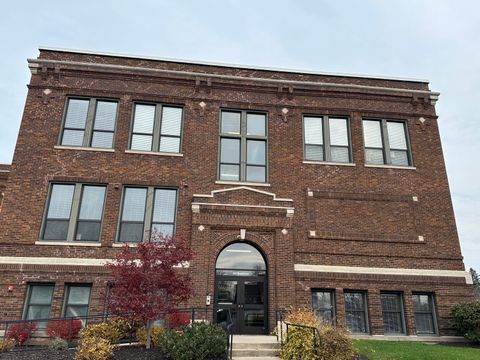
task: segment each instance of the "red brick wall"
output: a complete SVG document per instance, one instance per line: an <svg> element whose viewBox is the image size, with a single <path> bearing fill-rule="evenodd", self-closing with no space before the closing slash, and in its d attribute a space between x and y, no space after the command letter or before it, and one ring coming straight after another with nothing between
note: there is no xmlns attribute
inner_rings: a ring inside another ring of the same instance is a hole
<svg viewBox="0 0 480 360"><path fill-rule="evenodd" d="M209 80L159 73L138 74L127 70L107 72L93 68L81 69L65 64L50 65L38 68L31 79L0 222L0 253L4 256L17 256L111 258L117 250L110 245L115 241L121 198L121 185L173 186L179 188L176 235L189 241L196 254L189 270L195 282L196 294L190 305L204 306L206 294L214 294L214 269L216 256L223 246L236 240L241 228L247 229L247 239L262 250L268 261L270 327L274 324L274 309L308 304L310 294L302 288L324 287L337 289L338 315L342 314L343 289L355 288L368 291L372 334L382 333L379 290L395 290L405 292L408 332L414 332L410 300L411 291L435 291L441 334L448 334L448 309L454 302L470 300L473 292L463 279L387 276L380 278L356 274L344 278L323 273L312 276L294 272L293 263L420 269L464 270L456 228L434 107L424 95L412 95L411 90L428 90L428 83L417 82L288 73L50 51L42 51L39 59L122 65L272 79L336 83L405 89L405 94L369 90L273 85L216 78ZM253 187L294 201L277 203L271 195L242 191L216 194L213 200L193 196L235 186L214 183L217 179L219 111L222 107L258 110L268 113L268 187ZM37 245L48 188L50 181L98 182L108 184L100 247L60 246ZM56 149L66 98L70 95L119 99L119 112L113 152ZM131 123L133 102L138 100L184 105L182 157L126 153ZM94 301L90 312L101 311L102 292L107 277L98 269L79 268L72 276L70 266L58 270L44 265L41 271L20 271L16 265L1 265L0 286L14 285L13 293L0 292L0 313L3 318L18 318L22 312L26 280L56 281L54 315L59 316L64 282L90 282L94 284ZM344 115L350 117L354 166L303 164L302 117L304 113ZM406 120L415 169L402 169L365 167L361 118L366 116ZM286 207L294 207L294 217L287 217L285 209L202 206L199 213L192 213L192 201ZM282 112L283 107L289 109L286 117ZM205 109L198 106L203 100Z"/></svg>

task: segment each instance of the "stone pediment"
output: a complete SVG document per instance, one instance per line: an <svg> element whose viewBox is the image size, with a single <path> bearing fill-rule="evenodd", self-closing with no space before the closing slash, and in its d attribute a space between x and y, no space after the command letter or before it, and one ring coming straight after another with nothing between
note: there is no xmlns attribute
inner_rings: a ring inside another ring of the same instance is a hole
<svg viewBox="0 0 480 360"><path fill-rule="evenodd" d="M211 191L210 194L193 194L192 212L200 212L200 208L214 208L219 207L226 208L250 210L260 209L267 210L281 210L286 211L287 216L292 216L294 212L293 203L293 199L283 198L279 197L274 193L245 186L220 189Z"/></svg>

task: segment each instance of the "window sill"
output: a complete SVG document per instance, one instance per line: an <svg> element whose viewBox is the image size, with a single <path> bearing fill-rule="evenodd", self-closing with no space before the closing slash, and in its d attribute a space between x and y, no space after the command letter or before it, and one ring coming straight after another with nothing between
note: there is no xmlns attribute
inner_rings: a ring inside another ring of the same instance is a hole
<svg viewBox="0 0 480 360"><path fill-rule="evenodd" d="M137 150L136 150L125 150L125 153L136 154L150 155L163 156L182 157L183 157L183 153L162 152L143 151Z"/></svg>
<svg viewBox="0 0 480 360"><path fill-rule="evenodd" d="M214 184L227 185L233 185L252 186L267 187L271 187L271 184L267 183L246 182L232 181L225 181L219 180L214 182L216 183Z"/></svg>
<svg viewBox="0 0 480 360"><path fill-rule="evenodd" d="M122 243L120 243L116 242L118 243L114 243L113 242L112 247L118 247L116 248L125 247L123 246L128 245L130 247L136 247L139 245L136 243L126 243L128 242Z"/></svg>
<svg viewBox="0 0 480 360"><path fill-rule="evenodd" d="M104 152L115 152L115 150L113 149L105 148L101 148L83 147L65 146L61 145L57 145L53 147L55 148L53 149L68 150L76 150L85 151Z"/></svg>
<svg viewBox="0 0 480 360"><path fill-rule="evenodd" d="M394 169L411 170L416 170L416 167L410 166L403 166L385 165L366 164L364 165L365 167L376 168Z"/></svg>
<svg viewBox="0 0 480 360"><path fill-rule="evenodd" d="M101 247L102 245L101 243L97 242L80 242L74 241L76 242L70 241L46 241L40 240L35 242L35 245L54 245L65 246L76 246L97 247Z"/></svg>
<svg viewBox="0 0 480 360"><path fill-rule="evenodd" d="M303 163L306 164L324 165L337 166L343 166L354 167L357 165L354 163L347 163L329 162L319 161L303 160Z"/></svg>

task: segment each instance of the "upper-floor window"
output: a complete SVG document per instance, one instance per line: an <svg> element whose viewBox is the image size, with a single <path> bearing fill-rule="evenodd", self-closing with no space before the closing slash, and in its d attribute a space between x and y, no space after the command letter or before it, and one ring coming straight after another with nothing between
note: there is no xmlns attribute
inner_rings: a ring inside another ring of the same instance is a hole
<svg viewBox="0 0 480 360"><path fill-rule="evenodd" d="M100 234L106 191L105 185L67 184L56 183L51 185L43 227L41 239L43 240L84 241L99 241Z"/></svg>
<svg viewBox="0 0 480 360"><path fill-rule="evenodd" d="M330 116L304 116L303 120L304 132L304 159L311 161L319 161L343 163L349 163L352 161L349 129L349 122L347 118Z"/></svg>
<svg viewBox="0 0 480 360"><path fill-rule="evenodd" d="M229 181L267 182L267 114L247 111L221 110L220 133L219 179Z"/></svg>
<svg viewBox="0 0 480 360"><path fill-rule="evenodd" d="M146 187L125 187L124 189L122 210L121 214L118 239L119 242L141 242L151 234L155 235L170 236L174 235L176 213L177 191L173 189Z"/></svg>
<svg viewBox="0 0 480 360"><path fill-rule="evenodd" d="M181 140L183 113L183 107L158 104L136 103L134 106L134 111L132 131L130 143L130 149L135 150L155 152L160 152L179 153L181 146Z"/></svg>
<svg viewBox="0 0 480 360"><path fill-rule="evenodd" d="M116 125L118 101L105 100L93 98L88 99L84 98L68 98L64 118L60 144L66 146L102 148L113 148L115 129Z"/></svg>
<svg viewBox="0 0 480 360"><path fill-rule="evenodd" d="M40 328L44 328L46 325L46 319L48 319L50 314L52 301L53 297L54 288L54 284L48 283L33 283L28 285L23 319L28 320L34 320L43 319L44 321L37 322Z"/></svg>
<svg viewBox="0 0 480 360"><path fill-rule="evenodd" d="M367 119L363 121L363 127L365 150L365 160L366 164L401 166L412 166L411 154L407 134L406 122L378 119Z"/></svg>

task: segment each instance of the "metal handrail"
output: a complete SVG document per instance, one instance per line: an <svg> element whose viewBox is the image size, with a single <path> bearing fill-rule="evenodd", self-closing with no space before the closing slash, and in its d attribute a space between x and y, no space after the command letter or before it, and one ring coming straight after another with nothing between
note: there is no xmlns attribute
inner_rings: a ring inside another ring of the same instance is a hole
<svg viewBox="0 0 480 360"><path fill-rule="evenodd" d="M313 346L315 350L317 347L317 335L318 337L319 344L321 347L321 337L319 329L317 327L308 325L292 323L290 322L284 321L284 322L286 326L286 331L287 341L288 339L288 331L289 327L297 327L309 329L312 331L313 335Z"/></svg>
<svg viewBox="0 0 480 360"><path fill-rule="evenodd" d="M114 314L103 313L105 314L100 314L84 316L68 317L57 317L23 320L6 320L0 321L0 331L3 331L3 340L5 340L8 334L9 327L16 324L34 324L43 323L48 324L48 322L63 321L69 321L69 329L71 341L69 345L78 338L78 336L72 337L73 323L76 319L82 321L82 328L88 323L102 323L112 319L123 318L129 318L131 314L113 315ZM164 317L168 314L179 313L190 313L190 322L192 323L199 320L206 321L213 319L213 309L208 307L202 308L197 308L193 307L191 308L177 308L162 312L162 317ZM43 338L48 338L46 331L46 326L35 330L35 334L32 338L42 339ZM127 342L132 342L133 336ZM209 319L209 315L211 315L211 319Z"/></svg>

